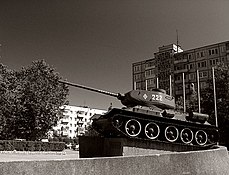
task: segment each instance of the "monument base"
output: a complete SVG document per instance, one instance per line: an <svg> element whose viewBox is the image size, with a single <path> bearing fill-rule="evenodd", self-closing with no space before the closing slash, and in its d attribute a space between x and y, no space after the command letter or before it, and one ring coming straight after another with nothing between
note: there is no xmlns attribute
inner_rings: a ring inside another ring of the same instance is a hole
<svg viewBox="0 0 229 175"><path fill-rule="evenodd" d="M122 156L141 155L145 155L161 153L172 152L180 152L193 151L202 149L206 149L195 146L191 145L184 145L176 143L159 142L150 140L146 140L127 138L112 138L96 137L86 136L82 136L80 137L79 138L79 154L80 158L102 157Z"/></svg>

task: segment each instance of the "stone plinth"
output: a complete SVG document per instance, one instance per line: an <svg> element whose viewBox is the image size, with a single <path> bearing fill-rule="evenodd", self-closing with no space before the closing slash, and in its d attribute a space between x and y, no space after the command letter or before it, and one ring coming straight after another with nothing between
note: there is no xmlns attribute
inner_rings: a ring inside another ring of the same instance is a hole
<svg viewBox="0 0 229 175"><path fill-rule="evenodd" d="M168 152L181 152L198 150L202 149L204 149L196 146L178 144L174 143L173 144L164 142L158 142L150 140L131 139L129 138L113 138L95 137L91 137L83 136L79 138L79 148L80 158L101 157L123 156L132 155L145 155L157 153Z"/></svg>

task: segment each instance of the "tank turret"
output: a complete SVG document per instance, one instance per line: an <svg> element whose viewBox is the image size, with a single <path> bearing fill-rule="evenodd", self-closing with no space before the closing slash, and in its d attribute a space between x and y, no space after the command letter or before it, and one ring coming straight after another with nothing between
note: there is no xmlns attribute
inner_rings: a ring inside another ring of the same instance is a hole
<svg viewBox="0 0 229 175"><path fill-rule="evenodd" d="M165 91L161 89L154 89L153 91L139 90L133 90L124 94L120 93L115 93L102 90L61 80L58 82L71 86L118 98L125 107L121 109L117 108L110 108L106 114L100 115L96 115L96 117L92 117L93 121L92 125L95 130L105 137L126 137L146 140L152 140L158 142L162 142L177 143L191 146L208 147L217 144L219 137L217 127L209 124L207 121L208 115L192 111L187 113L181 112L175 110L175 98L165 93Z"/></svg>
<svg viewBox="0 0 229 175"><path fill-rule="evenodd" d="M139 106L155 108L156 107L163 109L175 109L175 98L165 93L165 91L160 89L156 89L152 91L140 90L133 90L128 92L124 94L118 93L109 92L107 91L94 88L78 84L65 81L58 81L60 82L68 85L71 86L84 89L95 92L110 96L115 97L119 100L120 100L123 105L127 107L132 107Z"/></svg>

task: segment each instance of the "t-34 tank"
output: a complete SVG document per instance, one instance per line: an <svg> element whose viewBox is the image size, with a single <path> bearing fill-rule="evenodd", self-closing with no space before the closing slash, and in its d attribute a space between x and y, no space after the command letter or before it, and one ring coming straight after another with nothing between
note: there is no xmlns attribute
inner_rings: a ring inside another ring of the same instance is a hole
<svg viewBox="0 0 229 175"><path fill-rule="evenodd" d="M209 117L208 115L191 111L184 113L175 111L175 99L171 96L161 89L156 89L152 91L140 90L133 90L124 94L109 92L77 84L64 81L60 81L61 83L80 88L115 97L120 100L125 107L121 109L117 108L112 108L106 113L102 115L97 115L93 116L93 120L92 127L101 134L106 137L125 137L163 142L176 143L186 145L191 145L201 147L208 147L217 144L219 138L218 134L218 130L216 126L210 125L207 121Z"/></svg>

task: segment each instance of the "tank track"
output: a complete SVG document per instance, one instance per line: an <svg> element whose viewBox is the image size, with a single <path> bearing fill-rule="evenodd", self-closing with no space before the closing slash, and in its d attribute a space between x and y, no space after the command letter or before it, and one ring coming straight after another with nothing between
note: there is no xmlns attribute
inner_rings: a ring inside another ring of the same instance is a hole
<svg viewBox="0 0 229 175"><path fill-rule="evenodd" d="M135 139L149 140L154 141L161 142L165 142L173 144L178 144L194 146L203 147L210 147L217 144L219 137L217 128L215 126L193 122L179 120L170 118L166 118L159 116L133 112L122 109L116 109L114 108L106 114L102 115L98 118L93 120L93 127L101 134L106 137L125 137Z"/></svg>

